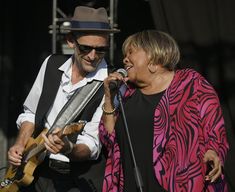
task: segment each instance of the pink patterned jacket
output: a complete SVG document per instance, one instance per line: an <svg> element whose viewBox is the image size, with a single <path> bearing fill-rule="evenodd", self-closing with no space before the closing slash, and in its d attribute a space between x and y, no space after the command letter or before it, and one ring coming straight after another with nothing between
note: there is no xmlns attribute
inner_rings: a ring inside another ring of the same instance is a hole
<svg viewBox="0 0 235 192"><path fill-rule="evenodd" d="M217 183L206 182L205 178L207 167L203 162L203 157L208 148L217 152L223 164L229 147L227 142L224 121L218 97L215 91L209 83L198 73L191 69L185 69L183 70L177 70L173 80L161 99L155 110L153 129L154 133L153 152L153 168L158 181L167 191L174 192L199 192L203 191L210 192L214 191L219 192L228 192L226 183L223 174ZM115 130L110 134L105 130L102 121L99 128L100 134L100 139L108 151L108 158L106 164L105 175L103 185L103 192L122 192L124 180L122 166L120 160L120 150L115 137ZM127 98L136 90L131 89L126 92L124 97Z"/></svg>

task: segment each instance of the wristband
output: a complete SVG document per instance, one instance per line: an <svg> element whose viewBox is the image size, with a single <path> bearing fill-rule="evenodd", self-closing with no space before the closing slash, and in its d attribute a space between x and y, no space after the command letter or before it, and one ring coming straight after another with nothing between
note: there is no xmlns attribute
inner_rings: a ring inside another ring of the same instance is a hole
<svg viewBox="0 0 235 192"><path fill-rule="evenodd" d="M73 149L73 145L74 146L72 142L69 141L68 146L69 144L69 146L67 150L62 153L65 155L67 155L71 153Z"/></svg>

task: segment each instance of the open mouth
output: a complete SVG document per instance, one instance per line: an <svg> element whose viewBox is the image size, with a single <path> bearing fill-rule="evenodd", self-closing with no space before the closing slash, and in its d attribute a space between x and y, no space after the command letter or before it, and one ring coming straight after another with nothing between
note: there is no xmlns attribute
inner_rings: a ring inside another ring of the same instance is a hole
<svg viewBox="0 0 235 192"><path fill-rule="evenodd" d="M126 69L127 72L131 67L132 69L132 66L128 66L124 68Z"/></svg>

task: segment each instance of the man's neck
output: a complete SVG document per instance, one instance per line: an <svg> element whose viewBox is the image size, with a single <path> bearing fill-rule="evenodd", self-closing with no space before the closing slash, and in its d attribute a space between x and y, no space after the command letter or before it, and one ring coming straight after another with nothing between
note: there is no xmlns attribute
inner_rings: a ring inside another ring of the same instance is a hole
<svg viewBox="0 0 235 192"><path fill-rule="evenodd" d="M71 80L72 84L76 84L77 83L83 79L84 79L84 78L86 75L86 73L81 73L81 69L80 71L76 64L72 64L72 73Z"/></svg>

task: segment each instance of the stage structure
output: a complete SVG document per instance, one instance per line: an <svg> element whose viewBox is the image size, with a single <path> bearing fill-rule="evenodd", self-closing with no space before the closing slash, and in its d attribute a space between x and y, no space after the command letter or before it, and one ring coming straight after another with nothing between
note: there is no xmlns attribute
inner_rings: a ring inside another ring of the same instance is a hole
<svg viewBox="0 0 235 192"><path fill-rule="evenodd" d="M58 41L64 34L63 30L61 30L61 26L66 26L70 24L69 21L70 19L58 6L57 0L53 0L52 15L52 25L49 26L49 33L52 34L52 52L53 54L62 52L64 54L72 54L74 50L69 49L65 41L64 44L59 41L60 43L58 46ZM117 28L117 22L116 24L117 18L117 12L118 0L109 0L109 6L107 12L109 15L109 19L111 27L112 28ZM114 55L115 45L114 38L114 34L110 34L110 47L108 59L110 65L114 66ZM60 46L62 51L57 51Z"/></svg>

